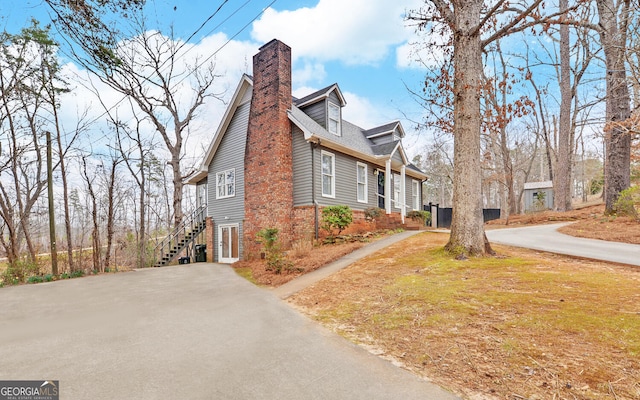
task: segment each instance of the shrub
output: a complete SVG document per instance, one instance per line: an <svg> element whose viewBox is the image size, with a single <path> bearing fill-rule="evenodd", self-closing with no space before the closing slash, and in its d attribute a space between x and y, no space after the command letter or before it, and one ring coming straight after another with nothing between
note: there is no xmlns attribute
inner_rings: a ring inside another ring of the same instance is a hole
<svg viewBox="0 0 640 400"><path fill-rule="evenodd" d="M366 221L371 222L379 218L382 213L382 209L378 207L369 207L371 208L367 208L364 212L365 218Z"/></svg>
<svg viewBox="0 0 640 400"><path fill-rule="evenodd" d="M348 206L344 205L338 206L329 206L322 209L322 228L327 231L329 235L333 235L333 230L337 229L339 234L353 222L353 212Z"/></svg>
<svg viewBox="0 0 640 400"><path fill-rule="evenodd" d="M618 198L614 205L614 208L617 215L623 216L627 216L631 217L635 219L639 219L638 208L640 205L640 190L638 186L634 186L621 191Z"/></svg>
<svg viewBox="0 0 640 400"><path fill-rule="evenodd" d="M27 279L27 283L33 284L38 283L40 283L44 281L42 276L31 276Z"/></svg>
<svg viewBox="0 0 640 400"><path fill-rule="evenodd" d="M278 240L278 236L279 230L276 228L265 228L257 232L258 242L262 244L267 265L266 268L267 271L272 271L277 274L281 274L283 269L289 271L294 270L292 261L287 260L281 248L281 246Z"/></svg>
<svg viewBox="0 0 640 400"><path fill-rule="evenodd" d="M540 191L535 194L534 204L534 208L539 211L546 209L546 192L542 191Z"/></svg>
<svg viewBox="0 0 640 400"><path fill-rule="evenodd" d="M71 278L76 278L84 276L84 271L82 270L75 270L77 271L72 271L70 275Z"/></svg>
<svg viewBox="0 0 640 400"><path fill-rule="evenodd" d="M427 211L415 210L407 213L407 217L414 220L418 220L422 221L422 223L426 225L430 225L431 221L431 213Z"/></svg>

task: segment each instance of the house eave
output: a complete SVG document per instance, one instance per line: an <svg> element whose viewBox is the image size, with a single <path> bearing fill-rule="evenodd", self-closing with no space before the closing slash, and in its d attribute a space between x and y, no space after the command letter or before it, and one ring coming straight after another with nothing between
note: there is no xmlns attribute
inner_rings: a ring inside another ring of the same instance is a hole
<svg viewBox="0 0 640 400"><path fill-rule="evenodd" d="M334 150L361 160L367 161L380 167L384 168L387 160L391 160L391 164L394 169L399 171L402 165L408 165L405 163L398 163L393 161L393 153L386 155L372 155L361 152L332 141L325 138L321 138L310 133L309 137L305 132L305 138L308 142L317 143L326 148ZM406 174L412 177L424 180L428 178L426 174L413 170L407 168Z"/></svg>
<svg viewBox="0 0 640 400"><path fill-rule="evenodd" d="M336 92L341 104L339 105L342 107L346 105L346 101L339 88L337 84L333 84L331 87L322 94L315 97L309 99L302 103L295 105L300 108L301 108L314 103L324 100L329 97L330 93L334 91Z"/></svg>
<svg viewBox="0 0 640 400"><path fill-rule="evenodd" d="M184 183L193 185L202 180L208 173L208 167L212 160L218 148L236 110L240 105L245 93L253 86L253 82L251 78L245 74L240 81L215 133L196 174L188 178Z"/></svg>

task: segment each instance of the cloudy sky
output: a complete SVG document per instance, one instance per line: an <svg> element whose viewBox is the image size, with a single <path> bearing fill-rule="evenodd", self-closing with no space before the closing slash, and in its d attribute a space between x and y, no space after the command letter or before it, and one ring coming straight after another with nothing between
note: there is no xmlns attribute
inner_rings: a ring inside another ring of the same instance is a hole
<svg viewBox="0 0 640 400"><path fill-rule="evenodd" d="M187 65L197 57L204 58L215 54L216 72L222 75L218 88L227 89L226 97L230 98L242 73L251 73L251 59L261 45L276 38L291 46L293 57L293 78L294 96L303 96L328 85L338 83L347 101L344 118L366 129L396 119L401 120L408 134L405 144L410 154L416 154L421 144L414 133L414 125L409 120L419 120L422 111L408 92L405 85L418 89L425 72L410 62L413 42L417 40L415 30L402 19L406 11L421 6L422 0L275 0L232 0L228 1L196 0L147 0L146 14L150 21L150 27L167 33L172 26L177 38L185 41L205 23L184 48L183 59ZM3 1L0 5L0 22L2 29L15 33L28 24L32 16L45 23L49 20L48 8L41 0ZM210 102L194 128L190 147L196 159L224 111L224 105L219 102ZM63 103L63 113L71 122L89 102L91 109L97 109L89 93L78 84L74 94ZM69 62L65 70L79 81L84 72ZM106 96L112 104L117 102L121 96L112 92ZM99 88L103 94L108 93L107 88ZM220 11L207 21L221 5Z"/></svg>

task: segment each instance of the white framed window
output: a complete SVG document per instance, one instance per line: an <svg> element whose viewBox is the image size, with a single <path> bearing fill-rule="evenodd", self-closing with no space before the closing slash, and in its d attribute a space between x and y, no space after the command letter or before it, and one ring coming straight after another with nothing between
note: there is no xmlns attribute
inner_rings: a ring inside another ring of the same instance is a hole
<svg viewBox="0 0 640 400"><path fill-rule="evenodd" d="M398 174L393 174L393 196L394 201L393 203L395 208L401 208L400 199L401 186L400 175Z"/></svg>
<svg viewBox="0 0 640 400"><path fill-rule="evenodd" d="M421 209L420 204L420 185L419 181L413 180L412 181L412 208L417 211Z"/></svg>
<svg viewBox="0 0 640 400"><path fill-rule="evenodd" d="M216 175L216 199L226 198L235 196L235 169L229 169L224 171L218 172Z"/></svg>
<svg viewBox="0 0 640 400"><path fill-rule="evenodd" d="M357 201L363 203L368 203L368 193L367 170L367 165L361 162L357 162Z"/></svg>
<svg viewBox="0 0 640 400"><path fill-rule="evenodd" d="M327 152L323 150L321 154L322 196L325 197L335 198L335 158L334 154Z"/></svg>
<svg viewBox="0 0 640 400"><path fill-rule="evenodd" d="M340 125L340 107L330 101L328 104L328 131L333 134L339 136L341 135Z"/></svg>

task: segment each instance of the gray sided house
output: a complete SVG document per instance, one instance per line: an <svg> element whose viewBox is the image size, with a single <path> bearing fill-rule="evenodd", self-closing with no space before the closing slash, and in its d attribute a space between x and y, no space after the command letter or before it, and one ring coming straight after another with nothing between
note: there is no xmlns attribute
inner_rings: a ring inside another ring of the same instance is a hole
<svg viewBox="0 0 640 400"><path fill-rule="evenodd" d="M197 185L198 201L207 205L207 261L227 263L254 256L259 249L255 236L259 229L277 227L285 244L317 235L318 219L324 206L347 205L360 214L370 207L381 207L386 214L396 214L403 220L408 211L422 209L422 183L428 176L410 163L401 142L406 134L399 120L366 130L342 119L342 111L347 103L338 85L334 84L300 99L291 96L291 64L290 47L277 40L273 40L261 48L254 58L253 76L243 75L197 173L188 179L188 183Z"/></svg>

